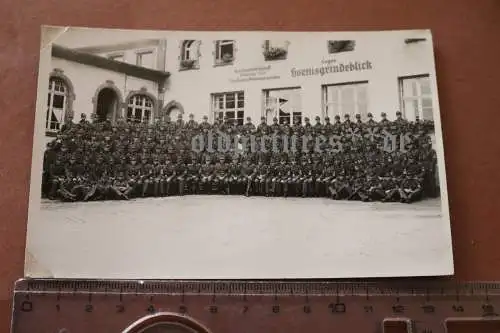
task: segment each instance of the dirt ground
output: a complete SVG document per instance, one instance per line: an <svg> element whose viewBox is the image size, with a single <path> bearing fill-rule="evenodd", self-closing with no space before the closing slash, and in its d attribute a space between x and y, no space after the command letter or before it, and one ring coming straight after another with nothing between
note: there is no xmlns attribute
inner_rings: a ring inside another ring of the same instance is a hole
<svg viewBox="0 0 500 333"><path fill-rule="evenodd" d="M410 204L349 202L315 198L274 198L227 196L186 196L85 203L65 203L42 200L40 212L29 222L27 275L36 277L45 276L72 278L307 278L317 278L446 275L452 273L451 240L448 221L442 219L440 198Z"/></svg>

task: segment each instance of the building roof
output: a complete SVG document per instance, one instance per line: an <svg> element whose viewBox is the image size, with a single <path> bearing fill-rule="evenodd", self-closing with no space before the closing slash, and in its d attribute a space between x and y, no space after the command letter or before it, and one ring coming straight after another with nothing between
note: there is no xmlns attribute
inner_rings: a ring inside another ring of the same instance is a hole
<svg viewBox="0 0 500 333"><path fill-rule="evenodd" d="M97 55L71 49L58 45L52 45L52 56L58 58L76 62L108 70L122 73L139 78L162 83L170 76L169 72L160 71L110 59Z"/></svg>

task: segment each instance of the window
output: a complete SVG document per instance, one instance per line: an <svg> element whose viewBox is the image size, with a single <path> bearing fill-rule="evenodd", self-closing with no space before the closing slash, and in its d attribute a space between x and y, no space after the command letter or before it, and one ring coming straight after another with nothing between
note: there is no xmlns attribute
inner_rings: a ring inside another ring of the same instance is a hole
<svg viewBox="0 0 500 333"><path fill-rule="evenodd" d="M301 93L300 88L286 88L282 89L263 90L265 105L265 116L268 123L271 123L273 118L277 117L280 124L284 124L286 120L291 125L297 117L302 122L301 101Z"/></svg>
<svg viewBox="0 0 500 333"><path fill-rule="evenodd" d="M181 48L180 67L182 69L189 69L198 68L199 62L198 64L199 56L199 46L200 42L195 40L186 40L182 42Z"/></svg>
<svg viewBox="0 0 500 333"><path fill-rule="evenodd" d="M327 46L328 44L328 53L332 54L335 53L345 52L354 51L354 50L356 43L354 40L329 40Z"/></svg>
<svg viewBox="0 0 500 333"><path fill-rule="evenodd" d="M266 40L264 43L264 52L263 50L264 57L266 61L275 60L282 60L287 58L289 41L285 40Z"/></svg>
<svg viewBox="0 0 500 333"><path fill-rule="evenodd" d="M150 97L140 94L136 94L138 95L134 95L129 99L128 104L126 119L127 122L141 123L142 122L146 123L150 123L152 118L153 108L153 101Z"/></svg>
<svg viewBox="0 0 500 333"><path fill-rule="evenodd" d="M424 76L401 78L399 80L400 86L401 100L402 104L401 107L404 117L410 120L415 120L417 116L423 120L433 120L433 110L431 89L429 75Z"/></svg>
<svg viewBox="0 0 500 333"><path fill-rule="evenodd" d="M367 92L368 82L354 82L356 83L351 83L328 85L323 86L323 97L324 117L329 116L327 117L333 118L336 114L342 117L346 114L349 114L352 120L356 114L360 113L362 120L365 120L367 115L368 103Z"/></svg>
<svg viewBox="0 0 500 333"><path fill-rule="evenodd" d="M154 55L152 51L146 51L142 52L138 52L136 56L137 56L136 61L136 65L148 68L154 68Z"/></svg>
<svg viewBox="0 0 500 333"><path fill-rule="evenodd" d="M235 50L235 41L233 40L218 40L220 41L216 41L215 58L215 64L217 65L221 65L232 64L234 60Z"/></svg>
<svg viewBox="0 0 500 333"><path fill-rule="evenodd" d="M124 55L122 54L111 54L113 55L108 55L108 59L122 62L124 61Z"/></svg>
<svg viewBox="0 0 500 333"><path fill-rule="evenodd" d="M226 93L220 93L212 94L212 102L213 118L216 119L217 118L221 120L226 116L234 121L239 125L243 125L244 121L244 92L230 92Z"/></svg>
<svg viewBox="0 0 500 333"><path fill-rule="evenodd" d="M46 124L46 130L51 132L55 132L59 131L62 123L63 123L66 110L67 101L68 95L68 88L65 83L62 79L53 77L49 81L49 88L47 105Z"/></svg>

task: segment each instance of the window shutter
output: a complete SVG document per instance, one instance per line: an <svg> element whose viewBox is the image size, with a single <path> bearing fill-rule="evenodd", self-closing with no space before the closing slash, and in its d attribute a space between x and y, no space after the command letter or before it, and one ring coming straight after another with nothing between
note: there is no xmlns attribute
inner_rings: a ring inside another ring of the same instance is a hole
<svg viewBox="0 0 500 333"><path fill-rule="evenodd" d="M214 43L215 47L215 50L213 54L215 55L215 59L220 59L219 50L219 41L215 41Z"/></svg>

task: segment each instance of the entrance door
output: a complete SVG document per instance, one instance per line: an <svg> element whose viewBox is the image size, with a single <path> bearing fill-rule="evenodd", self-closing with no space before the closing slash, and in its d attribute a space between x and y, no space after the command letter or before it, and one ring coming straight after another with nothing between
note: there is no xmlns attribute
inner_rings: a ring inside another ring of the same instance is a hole
<svg viewBox="0 0 500 333"><path fill-rule="evenodd" d="M108 88L104 88L99 92L98 96L96 114L97 118L97 122L103 122L107 120L114 123L116 111L118 106L118 100L116 92L112 89Z"/></svg>

